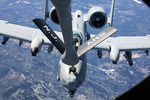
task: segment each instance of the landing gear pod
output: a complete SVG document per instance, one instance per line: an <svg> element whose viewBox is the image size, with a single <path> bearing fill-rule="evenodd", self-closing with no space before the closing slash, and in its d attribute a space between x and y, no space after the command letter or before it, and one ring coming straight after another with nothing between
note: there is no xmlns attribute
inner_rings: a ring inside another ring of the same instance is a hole
<svg viewBox="0 0 150 100"><path fill-rule="evenodd" d="M32 56L36 56L38 52L39 53L40 52L43 42L43 40L38 38L34 38L31 43L31 50Z"/></svg>

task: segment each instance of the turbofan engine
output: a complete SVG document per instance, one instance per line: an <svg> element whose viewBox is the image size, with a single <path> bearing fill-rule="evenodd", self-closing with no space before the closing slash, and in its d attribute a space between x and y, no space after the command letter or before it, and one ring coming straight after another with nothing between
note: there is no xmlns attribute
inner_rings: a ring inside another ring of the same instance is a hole
<svg viewBox="0 0 150 100"><path fill-rule="evenodd" d="M87 19L90 25L94 28L100 28L104 26L106 24L107 20L107 15L102 7L96 6L94 7L93 7L88 11L87 15Z"/></svg>
<svg viewBox="0 0 150 100"><path fill-rule="evenodd" d="M31 50L32 56L36 56L39 51L40 51L42 46L43 40L38 38L34 38L31 43Z"/></svg>
<svg viewBox="0 0 150 100"><path fill-rule="evenodd" d="M53 7L52 8L50 11L49 16L52 21L56 24L59 24L59 20L57 14L56 9L57 8Z"/></svg>

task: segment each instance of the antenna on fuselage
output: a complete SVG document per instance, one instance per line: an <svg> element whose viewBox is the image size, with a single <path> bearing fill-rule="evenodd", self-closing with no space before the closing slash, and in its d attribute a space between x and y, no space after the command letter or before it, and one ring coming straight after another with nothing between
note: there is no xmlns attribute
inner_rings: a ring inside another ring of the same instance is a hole
<svg viewBox="0 0 150 100"><path fill-rule="evenodd" d="M48 0L45 0L45 4L44 17L45 22L49 16L48 5Z"/></svg>
<svg viewBox="0 0 150 100"><path fill-rule="evenodd" d="M112 26L113 20L114 12L115 0L112 0L111 11L110 9L110 14L108 18L108 22L109 26Z"/></svg>

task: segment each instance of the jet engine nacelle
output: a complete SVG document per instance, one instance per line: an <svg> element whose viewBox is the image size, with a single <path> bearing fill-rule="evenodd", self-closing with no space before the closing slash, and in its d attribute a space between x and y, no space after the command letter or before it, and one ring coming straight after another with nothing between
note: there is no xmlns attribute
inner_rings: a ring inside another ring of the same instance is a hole
<svg viewBox="0 0 150 100"><path fill-rule="evenodd" d="M94 28L100 28L104 26L106 24L107 20L107 15L102 7L96 6L94 7L93 7L88 11L87 16L88 21L90 25Z"/></svg>
<svg viewBox="0 0 150 100"><path fill-rule="evenodd" d="M111 46L110 49L110 59L111 59L113 64L117 64L117 63L119 59L120 52L118 48L115 46Z"/></svg>
<svg viewBox="0 0 150 100"><path fill-rule="evenodd" d="M42 46L43 40L38 38L34 38L31 43L31 50L32 56L36 56L38 52L40 52Z"/></svg>
<svg viewBox="0 0 150 100"><path fill-rule="evenodd" d="M53 7L52 8L50 11L49 16L52 21L56 24L59 24L59 20L57 14L56 9L57 8Z"/></svg>

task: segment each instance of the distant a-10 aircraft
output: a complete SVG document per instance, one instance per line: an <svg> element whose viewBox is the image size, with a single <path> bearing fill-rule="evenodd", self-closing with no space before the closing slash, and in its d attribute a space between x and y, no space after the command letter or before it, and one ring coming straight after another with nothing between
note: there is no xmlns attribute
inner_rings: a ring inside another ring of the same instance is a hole
<svg viewBox="0 0 150 100"><path fill-rule="evenodd" d="M87 14L83 14L82 11L78 10L71 14L71 0L50 0L54 6L49 12L48 9L48 0L46 0L45 7L45 12L44 19L34 19L33 21L39 29L31 28L29 27L12 24L7 21L0 20L0 34L3 35L3 39L2 44L6 44L9 38L14 38L20 40L19 45L21 45L23 41L31 42L31 52L33 56L36 56L38 52L40 52L42 45L49 45L48 52L52 51L54 45L62 55L60 59L59 66L59 73L57 78L68 90L71 98L74 95L77 89L84 81L86 76L87 60L87 52L92 49L97 50L98 56L100 59L102 56L102 51L105 50L109 52L110 58L115 65L118 61L120 52L125 52L124 56L128 62L131 67L133 65L132 58L132 50L144 50L148 56L148 51L150 47L150 36L135 36L127 37L129 36L123 37L109 37L112 35L118 30L112 26L115 0L112 0L112 4L109 17L108 18L103 8L98 6L93 7L89 10ZM88 24L97 29L101 28L107 24L109 24L107 28L100 32L96 35L87 33L86 23L90 23ZM54 31L46 22L47 18L49 18L56 24L60 25L62 32Z"/></svg>

